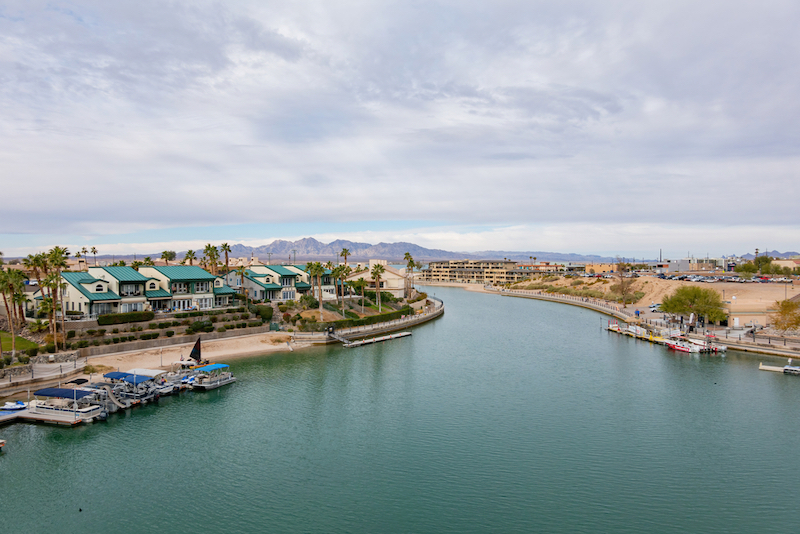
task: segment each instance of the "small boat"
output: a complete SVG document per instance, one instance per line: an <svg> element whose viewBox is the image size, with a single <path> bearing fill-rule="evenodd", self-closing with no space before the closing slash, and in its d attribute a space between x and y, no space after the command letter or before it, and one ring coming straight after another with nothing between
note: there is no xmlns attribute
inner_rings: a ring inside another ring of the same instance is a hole
<svg viewBox="0 0 800 534"><path fill-rule="evenodd" d="M192 388L202 390L210 390L235 382L236 379L229 370L229 365L225 364L212 364L197 369L197 374L192 383Z"/></svg>
<svg viewBox="0 0 800 534"><path fill-rule="evenodd" d="M105 418L107 414L101 405L93 403L94 393L76 389L50 388L45 388L34 392L33 396L42 398L28 402L28 412L22 417L37 421L60 424L74 425L83 422L89 423L97 419Z"/></svg>
<svg viewBox="0 0 800 534"><path fill-rule="evenodd" d="M796 366L787 365L783 367L783 372L784 374L793 375L799 375L800 377L800 367Z"/></svg>
<svg viewBox="0 0 800 534"><path fill-rule="evenodd" d="M6 443L5 440L0 439L0 450L4 447Z"/></svg>
<svg viewBox="0 0 800 534"><path fill-rule="evenodd" d="M27 403L20 401L14 402L5 402L4 406L0 410L9 411L23 410L27 407Z"/></svg>
<svg viewBox="0 0 800 534"><path fill-rule="evenodd" d="M671 339L667 340L665 344L670 348L677 351L681 352L690 353L700 353L700 347L682 340Z"/></svg>

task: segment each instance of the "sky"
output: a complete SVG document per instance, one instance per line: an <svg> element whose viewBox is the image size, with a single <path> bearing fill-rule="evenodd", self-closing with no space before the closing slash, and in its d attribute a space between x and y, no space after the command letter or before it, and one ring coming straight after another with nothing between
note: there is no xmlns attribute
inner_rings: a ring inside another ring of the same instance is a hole
<svg viewBox="0 0 800 534"><path fill-rule="evenodd" d="M96 246L102 255L199 248L206 243L266 244L275 239L345 239L372 243L404 241L453 251L532 250L640 257L743 254L757 249L799 250L800 146L800 3L794 1L483 1L171 1L5 0L0 6L0 249L8 257L60 246Z"/></svg>

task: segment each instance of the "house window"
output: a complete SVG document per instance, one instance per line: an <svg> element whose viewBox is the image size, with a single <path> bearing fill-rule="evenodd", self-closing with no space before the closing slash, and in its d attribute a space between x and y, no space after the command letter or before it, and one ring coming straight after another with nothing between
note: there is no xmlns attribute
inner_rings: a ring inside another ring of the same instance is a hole
<svg viewBox="0 0 800 534"><path fill-rule="evenodd" d="M172 292L178 294L184 294L188 292L188 287L186 283L173 283L172 286Z"/></svg>
<svg viewBox="0 0 800 534"><path fill-rule="evenodd" d="M121 284L120 289L120 296L141 296L140 284Z"/></svg>
<svg viewBox="0 0 800 534"><path fill-rule="evenodd" d="M191 300L189 299L181 299L177 300L172 300L172 308L182 310L188 309L192 307Z"/></svg>
<svg viewBox="0 0 800 534"><path fill-rule="evenodd" d="M197 303L199 308L202 309L211 308L213 305L213 299L211 298L203 298L201 299L197 299Z"/></svg>
<svg viewBox="0 0 800 534"><path fill-rule="evenodd" d="M209 291L209 282L196 282L195 285L195 293L208 293Z"/></svg>
<svg viewBox="0 0 800 534"><path fill-rule="evenodd" d="M138 311L143 311L143 303L123 303L121 306L121 312L124 313Z"/></svg>
<svg viewBox="0 0 800 534"><path fill-rule="evenodd" d="M292 282L294 278L290 277L282 277L281 280L281 285L284 287L289 287L293 286Z"/></svg>
<svg viewBox="0 0 800 534"><path fill-rule="evenodd" d="M102 284L98 284L95 289L95 292L99 293L100 292L104 292L104 287Z"/></svg>
<svg viewBox="0 0 800 534"><path fill-rule="evenodd" d="M150 290L155 290L156 288L156 284L154 282L150 282L149 287Z"/></svg>

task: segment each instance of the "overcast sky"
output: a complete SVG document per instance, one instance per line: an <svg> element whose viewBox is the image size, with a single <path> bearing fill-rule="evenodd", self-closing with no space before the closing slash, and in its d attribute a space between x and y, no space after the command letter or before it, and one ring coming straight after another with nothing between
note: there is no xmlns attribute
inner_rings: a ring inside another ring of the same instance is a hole
<svg viewBox="0 0 800 534"><path fill-rule="evenodd" d="M310 236L323 240L403 241L452 250L533 250L657 257L659 249L672 256L745 253L754 249L798 250L800 185L800 3L793 1L502 1L237 1L5 0L0 6L0 249L9 257L56 245L97 246L102 253L150 252L223 242L252 244Z"/></svg>

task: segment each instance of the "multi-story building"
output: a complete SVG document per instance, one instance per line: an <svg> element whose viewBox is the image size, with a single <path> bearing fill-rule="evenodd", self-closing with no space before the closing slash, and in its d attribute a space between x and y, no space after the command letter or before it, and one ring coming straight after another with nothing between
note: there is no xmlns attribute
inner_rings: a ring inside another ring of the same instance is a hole
<svg viewBox="0 0 800 534"><path fill-rule="evenodd" d="M244 277L244 284L242 288L242 276L236 271L229 272L224 278L230 286L240 288L241 292L247 291L249 297L258 300L271 300L280 301L295 300L301 295L309 291L311 286L303 278L303 274L292 266L253 264L246 269Z"/></svg>
<svg viewBox="0 0 800 534"><path fill-rule="evenodd" d="M363 278L367 283L367 291L376 291L376 282L372 277L371 273L374 266L380 263L384 268L384 272L381 276L380 283L380 290L383 292L388 292L397 298L403 298L407 281L405 269L397 269L387 264L386 260L370 259L368 265L363 266L366 270L351 273L345 281L354 281Z"/></svg>
<svg viewBox="0 0 800 534"><path fill-rule="evenodd" d="M430 262L427 268L422 270L422 280L436 282L450 282L477 283L491 285L501 285L520 281L530 276L532 271L517 268L517 262L506 260L451 260L447 261Z"/></svg>
<svg viewBox="0 0 800 534"><path fill-rule="evenodd" d="M215 276L197 266L177 265L179 266L143 266L139 268L139 273L148 278L147 291L151 295L146 295L154 310L163 309L184 310L196 308L205 309L230 305L235 292L225 284L223 278Z"/></svg>

